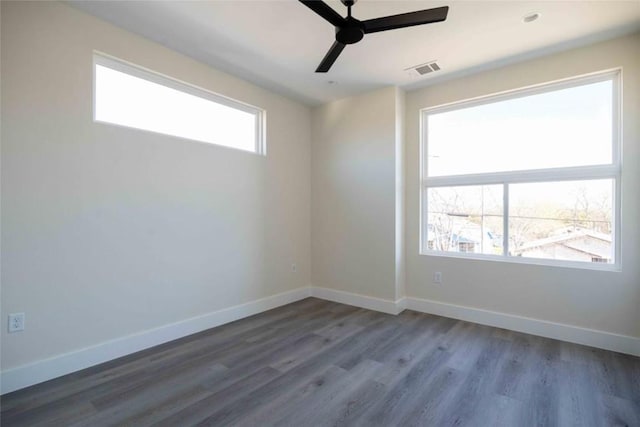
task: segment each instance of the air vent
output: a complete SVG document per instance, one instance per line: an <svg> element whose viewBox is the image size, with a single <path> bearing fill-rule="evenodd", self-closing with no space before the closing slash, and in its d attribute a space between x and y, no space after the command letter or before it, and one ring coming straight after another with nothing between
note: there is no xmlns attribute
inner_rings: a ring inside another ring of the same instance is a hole
<svg viewBox="0 0 640 427"><path fill-rule="evenodd" d="M439 71L441 68L437 62L435 61L429 61L429 62L409 68L405 71L415 72L420 75L423 75L437 71Z"/></svg>

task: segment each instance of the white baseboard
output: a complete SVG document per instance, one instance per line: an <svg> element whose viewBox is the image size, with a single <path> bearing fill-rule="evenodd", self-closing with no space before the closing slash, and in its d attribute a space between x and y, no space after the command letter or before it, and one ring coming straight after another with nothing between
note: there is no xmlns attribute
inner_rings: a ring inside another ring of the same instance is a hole
<svg viewBox="0 0 640 427"><path fill-rule="evenodd" d="M475 308L450 304L431 300L410 297L406 299L408 309L467 321L471 322L564 341L633 355L640 356L640 338L622 335L564 324Z"/></svg>
<svg viewBox="0 0 640 427"><path fill-rule="evenodd" d="M303 299L309 296L395 315L407 309L423 312L560 340L640 356L640 338L622 335L503 313L418 298L408 297L393 301L321 287L304 287L210 313L96 345L4 371L0 373L1 395L124 356L173 340Z"/></svg>
<svg viewBox="0 0 640 427"><path fill-rule="evenodd" d="M304 287L206 314L135 334L105 342L100 344L4 371L0 375L1 393L4 394L121 357L173 340L284 305L303 299L310 296L310 287Z"/></svg>
<svg viewBox="0 0 640 427"><path fill-rule="evenodd" d="M404 310L405 298L396 301L367 296L323 287L311 287L311 296L326 300L345 304L396 315Z"/></svg>

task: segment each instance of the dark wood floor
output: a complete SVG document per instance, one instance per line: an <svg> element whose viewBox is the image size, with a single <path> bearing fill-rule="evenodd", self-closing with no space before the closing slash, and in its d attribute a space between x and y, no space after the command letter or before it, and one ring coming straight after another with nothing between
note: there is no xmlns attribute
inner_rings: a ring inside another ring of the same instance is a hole
<svg viewBox="0 0 640 427"><path fill-rule="evenodd" d="M341 425L374 426L640 426L640 358L410 311L394 316L311 298L1 397L1 426L97 426L110 425L149 426L230 425L239 426L330 426Z"/></svg>

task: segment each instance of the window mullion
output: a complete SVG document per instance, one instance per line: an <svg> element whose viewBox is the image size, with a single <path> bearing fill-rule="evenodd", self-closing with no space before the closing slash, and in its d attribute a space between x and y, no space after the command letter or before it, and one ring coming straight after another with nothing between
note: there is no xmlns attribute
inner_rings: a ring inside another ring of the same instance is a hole
<svg viewBox="0 0 640 427"><path fill-rule="evenodd" d="M509 184L505 182L503 185L503 256L506 257L508 256L509 244L509 219L508 221L509 213Z"/></svg>
<svg viewBox="0 0 640 427"><path fill-rule="evenodd" d="M515 183L538 182L566 181L613 178L619 175L620 169L620 164L609 164L605 165L601 165L570 167L535 170L500 172L496 172L476 174L448 176L426 177L422 183L429 187L468 185L485 185L500 184L504 182Z"/></svg>

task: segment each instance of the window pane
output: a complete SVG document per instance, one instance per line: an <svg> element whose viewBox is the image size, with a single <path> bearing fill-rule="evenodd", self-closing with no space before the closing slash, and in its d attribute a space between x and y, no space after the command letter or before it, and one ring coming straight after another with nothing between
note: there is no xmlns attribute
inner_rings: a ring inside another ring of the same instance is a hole
<svg viewBox="0 0 640 427"><path fill-rule="evenodd" d="M554 259L574 261L613 263L612 224L612 205L614 190L614 179L580 181L516 184L509 185L509 249L510 255L534 258Z"/></svg>
<svg viewBox="0 0 640 427"><path fill-rule="evenodd" d="M427 115L428 176L439 176L591 165L612 163L613 82L608 80L591 84L470 107L452 111Z"/></svg>
<svg viewBox="0 0 640 427"><path fill-rule="evenodd" d="M97 64L95 70L95 116L97 120L140 129L256 152L256 143L257 115L237 109L147 80Z"/></svg>
<svg viewBox="0 0 640 427"><path fill-rule="evenodd" d="M427 190L428 216L426 248L433 250L451 252L465 252L487 254L503 254L502 236L503 222L503 185L492 185L490 186L464 186L431 188Z"/></svg>

